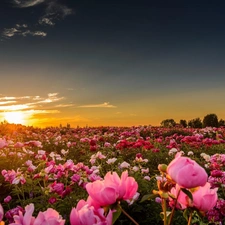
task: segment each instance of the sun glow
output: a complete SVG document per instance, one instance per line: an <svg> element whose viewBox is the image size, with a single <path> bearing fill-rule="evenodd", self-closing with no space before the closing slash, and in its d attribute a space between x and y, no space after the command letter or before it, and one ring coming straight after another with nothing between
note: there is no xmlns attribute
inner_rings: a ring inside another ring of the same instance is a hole
<svg viewBox="0 0 225 225"><path fill-rule="evenodd" d="M16 111L14 112L5 112L4 115L4 119L9 123L17 124L21 124L25 125L26 121L24 113L20 111Z"/></svg>

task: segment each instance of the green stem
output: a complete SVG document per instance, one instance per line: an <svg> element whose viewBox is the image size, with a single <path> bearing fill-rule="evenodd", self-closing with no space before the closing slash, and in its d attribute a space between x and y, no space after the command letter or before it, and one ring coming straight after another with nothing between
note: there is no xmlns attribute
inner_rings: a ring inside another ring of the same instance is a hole
<svg viewBox="0 0 225 225"><path fill-rule="evenodd" d="M166 199L162 198L163 203L162 201L163 205L162 206L163 209L164 219L164 225L167 225L167 215L166 211L167 211L166 203Z"/></svg>
<svg viewBox="0 0 225 225"><path fill-rule="evenodd" d="M174 207L173 208L170 216L168 225L171 225L173 216L174 216L175 210L177 203L180 192L180 188L179 190L176 197L174 204Z"/></svg>
<svg viewBox="0 0 225 225"><path fill-rule="evenodd" d="M119 203L118 206L123 213L136 225L139 225L127 212L123 209L122 208Z"/></svg>
<svg viewBox="0 0 225 225"><path fill-rule="evenodd" d="M188 221L188 225L191 225L192 217L192 212L191 210Z"/></svg>

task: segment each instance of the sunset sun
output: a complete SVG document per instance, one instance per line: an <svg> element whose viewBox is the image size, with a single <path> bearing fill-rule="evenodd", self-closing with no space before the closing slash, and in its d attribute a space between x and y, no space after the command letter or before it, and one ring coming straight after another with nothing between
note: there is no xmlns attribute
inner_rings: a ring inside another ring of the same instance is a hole
<svg viewBox="0 0 225 225"><path fill-rule="evenodd" d="M25 122L25 118L23 112L19 111L17 112L5 112L4 115L4 119L9 123L20 124L24 124Z"/></svg>

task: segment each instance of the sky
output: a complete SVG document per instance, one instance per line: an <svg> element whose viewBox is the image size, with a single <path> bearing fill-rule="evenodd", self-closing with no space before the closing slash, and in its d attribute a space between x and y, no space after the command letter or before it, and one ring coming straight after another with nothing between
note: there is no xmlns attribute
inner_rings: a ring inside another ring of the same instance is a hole
<svg viewBox="0 0 225 225"><path fill-rule="evenodd" d="M225 119L225 1L197 0L170 0L160 0L156 1L146 0L2 0L0 6L0 121L5 121L38 127L56 126L69 124L73 127L80 126L128 126L149 125L158 126L162 120L173 118L178 124L181 119L190 120L198 117L203 119L206 114L215 113L219 119Z"/></svg>

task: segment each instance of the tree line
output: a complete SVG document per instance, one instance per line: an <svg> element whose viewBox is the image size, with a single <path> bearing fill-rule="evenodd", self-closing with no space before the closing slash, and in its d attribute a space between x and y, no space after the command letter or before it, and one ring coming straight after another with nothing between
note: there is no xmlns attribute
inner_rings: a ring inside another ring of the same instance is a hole
<svg viewBox="0 0 225 225"><path fill-rule="evenodd" d="M174 119L166 119L161 122L161 126L164 127L172 127L181 126L185 128L187 127L196 128L213 127L218 127L225 126L225 120L221 119L219 120L217 115L213 113L209 114L207 114L202 120L198 117L188 121L184 119L181 119L178 124Z"/></svg>

